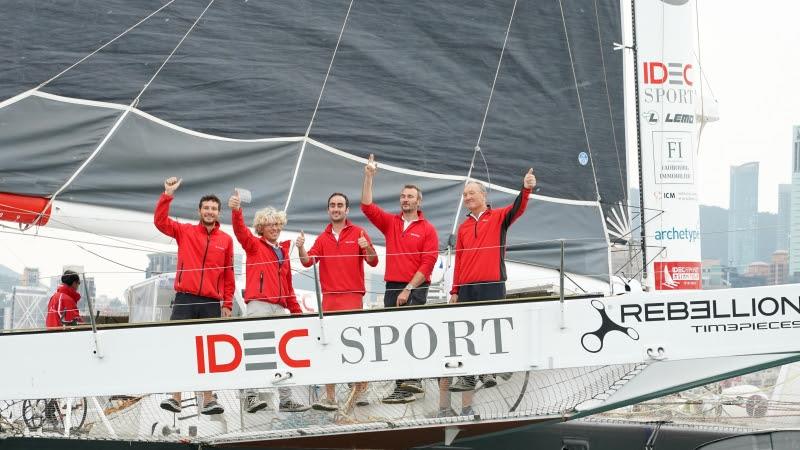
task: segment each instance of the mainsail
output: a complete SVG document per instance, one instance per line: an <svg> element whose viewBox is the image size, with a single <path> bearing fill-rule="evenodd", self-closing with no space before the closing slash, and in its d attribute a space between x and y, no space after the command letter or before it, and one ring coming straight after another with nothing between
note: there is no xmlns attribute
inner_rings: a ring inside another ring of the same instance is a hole
<svg viewBox="0 0 800 450"><path fill-rule="evenodd" d="M287 207L290 231L322 229L326 195L337 190L358 198L364 156L374 153L382 168L376 183L376 201L393 208L399 187L409 182L423 187L425 214L439 230L443 250L461 213L457 211L461 186L473 160L472 176L493 183L490 202L501 205L511 201L528 167L534 167L542 185L533 211L509 233L509 259L549 267L559 266L561 240L566 241L566 268L571 272L601 278L609 276L603 209L625 201L621 55L610 44L620 36L619 5L616 1L553 3L501 1L491 2L388 2L304 1L290 5L277 2L106 2L102 6L63 2L36 7L20 1L7 6L0 22L7 32L0 39L6 70L0 83L0 136L0 191L48 198L63 188L56 200L150 213L164 177L176 175L186 180L172 210L179 217L194 218L196 198L210 191L224 197L236 186L252 190L255 204ZM29 91L117 36L112 43L40 88ZM350 214L356 223L367 223L355 207ZM110 134L137 94L134 108ZM79 171L105 138L103 148Z"/></svg>

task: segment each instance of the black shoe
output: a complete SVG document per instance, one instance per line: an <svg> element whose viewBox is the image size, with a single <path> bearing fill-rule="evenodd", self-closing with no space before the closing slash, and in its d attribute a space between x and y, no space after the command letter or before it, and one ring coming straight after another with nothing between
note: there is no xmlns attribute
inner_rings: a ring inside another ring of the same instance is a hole
<svg viewBox="0 0 800 450"><path fill-rule="evenodd" d="M416 400L414 394L396 388L394 391L384 398L382 400L383 403L390 404L403 404L412 402Z"/></svg>
<svg viewBox="0 0 800 450"><path fill-rule="evenodd" d="M292 400L288 400L280 402L279 407L279 412L303 412L311 409L311 406L295 402Z"/></svg>
<svg viewBox="0 0 800 450"><path fill-rule="evenodd" d="M169 411L173 413L180 413L182 409L178 401L173 398L167 398L160 403L160 407L165 410Z"/></svg>
<svg viewBox="0 0 800 450"><path fill-rule="evenodd" d="M461 376L463 377L458 377L455 383L451 384L448 390L452 392L460 392L471 391L475 389L476 381L475 376Z"/></svg>
<svg viewBox="0 0 800 450"><path fill-rule="evenodd" d="M211 400L205 404L201 411L201 414L206 415L216 415L224 413L224 408L215 400Z"/></svg>
<svg viewBox="0 0 800 450"><path fill-rule="evenodd" d="M251 395L246 397L246 411L249 413L255 413L261 410L266 408L268 406L267 402L259 399L257 395Z"/></svg>
<svg viewBox="0 0 800 450"><path fill-rule="evenodd" d="M485 388L491 388L497 386L497 382L495 376L491 374L487 374L485 375L481 375L480 378L482 382L482 387Z"/></svg>

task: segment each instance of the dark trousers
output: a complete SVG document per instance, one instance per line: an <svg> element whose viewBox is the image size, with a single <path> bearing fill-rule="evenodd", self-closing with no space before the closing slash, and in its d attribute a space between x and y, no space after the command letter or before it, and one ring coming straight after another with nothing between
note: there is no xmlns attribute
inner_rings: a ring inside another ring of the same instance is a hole
<svg viewBox="0 0 800 450"><path fill-rule="evenodd" d="M170 320L189 320L194 319L217 318L221 317L221 311L220 300L181 292L177 292L175 297Z"/></svg>
<svg viewBox="0 0 800 450"><path fill-rule="evenodd" d="M397 298L408 283L409 282L389 282L387 281L385 286L384 301L384 308L397 307ZM408 301L404 306L425 305L427 300L428 288L431 283L424 283L415 289L411 290L411 291Z"/></svg>
<svg viewBox="0 0 800 450"><path fill-rule="evenodd" d="M409 282L391 282L387 281L385 286L384 301L384 307L387 308L397 307L397 298ZM424 283L415 289L411 290L407 303L403 306L426 305L428 290L430 283ZM398 387L403 383L407 381L417 381L415 380L396 380L396 386Z"/></svg>

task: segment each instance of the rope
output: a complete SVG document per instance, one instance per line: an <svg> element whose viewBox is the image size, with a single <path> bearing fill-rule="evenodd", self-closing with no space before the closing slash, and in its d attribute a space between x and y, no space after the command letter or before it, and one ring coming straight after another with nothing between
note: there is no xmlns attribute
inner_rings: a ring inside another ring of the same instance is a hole
<svg viewBox="0 0 800 450"><path fill-rule="evenodd" d="M485 166L487 175L487 182L491 183L488 165L484 156L481 150L480 145L496 85L503 59L517 5L517 0L513 4L512 9L507 26L504 39L493 79L478 135L465 182L465 185L470 182L475 163L476 155L480 154ZM463 197L460 197L457 209L455 214L453 226L451 234L455 234L458 224L458 220L460 216L460 212L463 205Z"/></svg>
<svg viewBox="0 0 800 450"><path fill-rule="evenodd" d="M312 127L332 69L334 61L338 51L354 1L350 0L350 2L338 36L337 41L326 72L309 124L306 130L292 179L286 202L284 208L284 212L288 209L292 196L300 166Z"/></svg>
<svg viewBox="0 0 800 450"><path fill-rule="evenodd" d="M131 31L164 9L172 4L176 0L170 0L170 1L148 15L112 39L96 49L73 64L49 79L41 83L33 89L34 91L42 88L66 73L103 49Z"/></svg>
<svg viewBox="0 0 800 450"><path fill-rule="evenodd" d="M588 152L591 169L592 169L593 179L596 191L597 201L601 200L594 161L584 113L582 105L582 101L578 84L576 71L568 33L562 0L559 0L559 4L565 36L568 53L575 87L581 120Z"/></svg>
<svg viewBox="0 0 800 450"><path fill-rule="evenodd" d="M627 192L625 188L625 181L626 179L623 173L621 160L615 128L614 119L610 96L608 84L607 72L604 55L604 48L598 10L597 0L594 0L594 6L597 29L598 40L599 44L601 62L603 71L604 83L609 115L610 126L617 159L621 188L623 198L627 203Z"/></svg>

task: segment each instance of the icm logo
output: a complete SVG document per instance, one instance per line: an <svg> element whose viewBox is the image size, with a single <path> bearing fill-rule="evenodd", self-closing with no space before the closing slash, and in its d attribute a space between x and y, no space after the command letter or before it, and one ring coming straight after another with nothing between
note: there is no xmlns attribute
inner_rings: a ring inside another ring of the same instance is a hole
<svg viewBox="0 0 800 450"><path fill-rule="evenodd" d="M639 336L638 332L632 328L622 326L613 322L606 313L604 304L598 300L592 300L591 304L600 315L601 321L600 327L596 331L585 333L581 338L581 344L586 351L593 353L597 353L601 351L603 347L605 338L608 333L615 331L621 332L633 340L638 340Z"/></svg>
<svg viewBox="0 0 800 450"><path fill-rule="evenodd" d="M649 111L643 114L646 123L653 125L658 124L659 120L659 115L654 111Z"/></svg>
<svg viewBox="0 0 800 450"><path fill-rule="evenodd" d="M281 361L289 367L297 368L310 367L311 363L309 359L296 359L290 356L287 351L287 346L292 339L308 336L308 329L297 329L288 331L281 336L278 342L277 349L271 341L276 340L274 331L251 332L242 334L245 346L234 336L227 334L216 334L204 336L195 336L195 343L197 370L198 374L231 372L239 368L244 359L246 371L265 370L273 370L277 369L276 350ZM228 361L220 361L217 354L221 350L230 356Z"/></svg>
<svg viewBox="0 0 800 450"><path fill-rule="evenodd" d="M689 242L693 242L699 239L700 235L699 230L686 228L682 229L678 229L674 228L668 229L655 230L655 239L659 241L667 241L688 240Z"/></svg>

